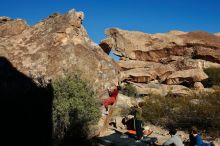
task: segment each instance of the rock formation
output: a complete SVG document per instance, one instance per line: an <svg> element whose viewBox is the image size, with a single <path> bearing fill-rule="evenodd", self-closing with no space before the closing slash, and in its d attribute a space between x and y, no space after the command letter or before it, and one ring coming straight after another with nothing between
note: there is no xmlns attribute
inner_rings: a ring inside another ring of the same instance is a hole
<svg viewBox="0 0 220 146"><path fill-rule="evenodd" d="M63 15L55 13L44 20L30 27L24 20L18 19L13 20L7 17L0 17L0 56L7 58L11 62L13 66L26 75L34 79L43 76L48 80L57 78L64 75L68 72L72 72L79 70L82 74L82 76L90 80L96 84L97 89L104 90L113 80L117 79L118 69L114 62L107 56L99 46L92 42L82 24L85 15L81 12L77 12L74 10L70 10L69 12Z"/></svg>
<svg viewBox="0 0 220 146"><path fill-rule="evenodd" d="M115 55L122 57L118 63L121 68L121 80L130 82L138 88L140 92L147 91L149 94L149 87L153 84L158 87L159 86L158 90L163 89L168 86L166 89L165 93L168 93L171 87L178 86L185 89L186 87L193 87L196 89L200 89L203 87L200 82L209 77L204 73L203 69L213 67L220 67L220 39L217 34L213 35L205 32L191 32L171 31L167 33L148 34L143 32L131 31L122 30L117 28L111 28L106 31L107 36L109 37L100 42L100 46L102 47L104 51L108 53L112 50ZM146 86L142 86L141 90L137 84L146 84ZM187 86L185 87L181 87L182 85ZM150 88L150 89L155 90L155 88Z"/></svg>
<svg viewBox="0 0 220 146"><path fill-rule="evenodd" d="M140 32L130 32L114 28L110 29L106 32L109 37L102 41L99 46L92 42L82 24L84 17L84 13L71 10L63 15L56 13L30 27L24 20L18 19L13 19L6 17L0 17L0 69L5 68L4 62L10 63L10 70L16 70L16 74L22 74L29 84L32 84L32 78L38 84L41 80L38 79L43 77L46 84L50 80L54 80L69 73L76 72L80 72L83 77L91 81L95 86L99 95L103 95L103 91L114 82L118 81L119 68L120 70L120 80L132 83L137 89L140 94L148 94L152 92L165 95L170 91L177 95L185 95L191 93L190 89L184 86L191 86L197 89L203 89L202 81L208 77L203 71L204 68L215 67L220 67L220 39L219 34L212 35L204 32L189 32L173 31L163 34L148 34ZM44 107L38 115L39 118L45 110L48 110L44 97L41 97L42 103L36 103L37 99L42 95L36 92L36 97L34 101L27 95L23 100L17 99L18 103L25 104L24 108L18 112L19 116L24 111L23 117L27 115L31 116L31 112L27 111L32 105L37 109L34 110L38 111L38 107L44 105ZM116 63L106 55L112 50L117 55L121 57L120 61ZM21 105L14 101L15 108L11 108L12 114ZM22 87L29 88L28 86L22 86L19 89L23 95ZM18 84L23 83L15 77L13 79L17 80ZM5 74L7 74L9 69L5 69ZM6 79L2 77L6 82L12 78ZM14 82L10 85L15 88ZM2 104L9 103L10 99ZM94 135L100 132L95 130ZM3 83L0 87L8 85ZM27 100L32 102L28 102L22 103ZM12 121L10 117L8 121Z"/></svg>
<svg viewBox="0 0 220 146"><path fill-rule="evenodd" d="M107 94L107 88L117 81L119 69L113 60L97 45L89 38L82 24L84 17L84 13L71 10L69 12L63 15L55 13L42 21L30 27L24 20L18 19L13 20L7 17L0 17L0 66L1 80L0 84L1 98L5 99L1 101L1 105L5 105L7 107L1 109L1 111L6 111L2 117L6 121L4 127L13 127L4 131L9 132L13 131L19 133L21 128L26 127L31 127L35 126L37 130L29 129L22 129L26 135L28 134L31 136L30 130L37 136L31 138L38 138L39 144L37 145L51 145L39 143L44 141L45 135L49 136L47 141L50 141L50 134L52 126L51 117L53 91L48 89L51 92L46 97L38 91L47 92L47 88L46 87L50 81L66 75L69 73L78 72L82 77L91 81L100 97ZM96 124L89 133L88 133L90 137L98 134L99 130ZM42 91L37 88L43 85L46 89ZM11 122L18 122L18 126L12 126ZM24 136L27 138L18 138L20 139L26 140L30 137ZM18 118L13 119L15 113ZM28 89L32 89L37 91L32 92ZM5 76L1 76L3 71ZM2 93L6 88L8 90ZM44 127L49 127L49 130L48 130ZM20 120L21 117L26 117ZM36 83L37 87L34 86ZM41 123L42 127L39 126ZM12 75L12 70L14 71ZM28 95L26 92L28 90Z"/></svg>

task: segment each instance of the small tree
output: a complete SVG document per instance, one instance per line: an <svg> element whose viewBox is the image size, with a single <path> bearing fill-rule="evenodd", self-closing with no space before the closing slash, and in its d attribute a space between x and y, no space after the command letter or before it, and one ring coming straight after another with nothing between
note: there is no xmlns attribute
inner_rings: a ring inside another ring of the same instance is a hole
<svg viewBox="0 0 220 146"><path fill-rule="evenodd" d="M220 86L220 68L207 68L209 69L205 69L204 72L208 75L208 79L207 79L201 82L203 83L205 87Z"/></svg>
<svg viewBox="0 0 220 146"><path fill-rule="evenodd" d="M86 128L87 128L89 124L93 124L97 122L100 117L99 106L97 99L98 99L91 85L88 81L84 80L81 79L79 75L75 74L71 76L69 75L63 78L61 78L53 82L54 93L53 110L53 124L54 138L59 140L60 141L65 137L73 137L82 138L88 135L87 134Z"/></svg>
<svg viewBox="0 0 220 146"><path fill-rule="evenodd" d="M127 96L134 97L136 97L138 93L137 92L136 88L131 84L126 84L122 89L122 94L123 94Z"/></svg>

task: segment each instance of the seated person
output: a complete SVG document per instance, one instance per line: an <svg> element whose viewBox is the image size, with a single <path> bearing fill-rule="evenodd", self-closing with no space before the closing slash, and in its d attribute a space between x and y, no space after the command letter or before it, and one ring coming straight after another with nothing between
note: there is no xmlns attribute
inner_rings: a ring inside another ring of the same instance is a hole
<svg viewBox="0 0 220 146"><path fill-rule="evenodd" d="M128 117L123 118L121 123L124 125L125 125L125 126L128 131L127 133L129 134L136 135L136 131L134 123L135 121L134 116L129 115ZM143 130L143 135L146 136L150 136L148 135L152 134L153 131L151 130L150 129L148 126L146 126L142 128Z"/></svg>
<svg viewBox="0 0 220 146"><path fill-rule="evenodd" d="M208 146L211 144L207 143L204 143L199 133L198 134L198 129L197 128L193 126L190 131L189 136L190 144L189 142L190 146Z"/></svg>
<svg viewBox="0 0 220 146"><path fill-rule="evenodd" d="M179 136L176 135L177 132L175 128L170 128L169 133L171 136L171 138L170 138L162 145L167 146L184 146L182 141Z"/></svg>
<svg viewBox="0 0 220 146"><path fill-rule="evenodd" d="M135 130L134 123L134 118L130 116L126 117L122 119L122 124L125 125L127 130Z"/></svg>

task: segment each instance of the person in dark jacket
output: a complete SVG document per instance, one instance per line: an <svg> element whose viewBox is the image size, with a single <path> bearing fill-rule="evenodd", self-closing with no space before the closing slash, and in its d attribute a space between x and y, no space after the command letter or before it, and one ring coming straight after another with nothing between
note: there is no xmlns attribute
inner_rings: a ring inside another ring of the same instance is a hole
<svg viewBox="0 0 220 146"><path fill-rule="evenodd" d="M189 129L189 140L187 145L190 146L195 146L196 144L196 140L193 135L192 132L193 127Z"/></svg>
<svg viewBox="0 0 220 146"><path fill-rule="evenodd" d="M190 142L190 146L202 146L203 145L203 141L199 133L198 134L198 129L197 128L193 126L191 129L191 133L189 135Z"/></svg>

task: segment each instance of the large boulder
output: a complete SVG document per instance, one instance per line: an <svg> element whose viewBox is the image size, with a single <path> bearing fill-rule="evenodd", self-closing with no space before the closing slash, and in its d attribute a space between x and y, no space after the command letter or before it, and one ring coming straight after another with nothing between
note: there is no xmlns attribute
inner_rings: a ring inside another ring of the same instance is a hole
<svg viewBox="0 0 220 146"><path fill-rule="evenodd" d="M63 15L55 13L47 18L32 26L28 26L23 20L19 19L14 20L6 17L0 17L0 68L1 114L3 123L1 128L4 135L3 139L8 137L13 138L17 145L18 144L24 145L30 140L31 144L36 143L33 145L50 145L51 139L52 126L57 126L52 124L53 114L52 112L54 103L53 98L54 93L50 81L76 72L93 84L100 98L100 96L104 95L103 92L107 94L107 87L118 81L117 76L119 72L119 69L113 60L97 45L89 38L82 24L84 17L84 13L71 10L69 12ZM92 127L91 128L87 136L91 137L99 133L100 127L88 125ZM10 145L11 140L6 143ZM72 113L79 112L77 111L71 111ZM12 130L14 134L11 135Z"/></svg>
<svg viewBox="0 0 220 146"><path fill-rule="evenodd" d="M214 62L220 62L219 58L220 38L214 35L203 32L188 32L190 33L182 32L178 32L176 31L163 34L157 33L159 34L149 34L141 32L133 31L129 31L123 30L116 28L111 28L106 31L106 33L109 37L104 40L99 45L112 48L115 54L120 56L134 60L161 62L161 58L167 58L171 56L181 56L195 58L202 59Z"/></svg>
<svg viewBox="0 0 220 146"><path fill-rule="evenodd" d="M187 70L177 71L173 73L169 76L167 77L166 82L168 84L177 85L175 84L180 84L184 82L196 82L201 81L208 78L208 77L204 72L202 69L191 69Z"/></svg>
<svg viewBox="0 0 220 146"><path fill-rule="evenodd" d="M74 10L70 10L69 12L63 15L55 13L44 20L32 26L28 26L23 20L19 19L13 20L7 17L0 17L0 55L8 59L12 64L16 68L27 76L33 78L38 78L39 76L43 76L50 81L71 72L79 71L82 76L96 84L97 89L101 92L101 90L106 89L107 86L111 84L113 80L117 80L118 69L116 64L108 57L104 51L89 38L82 24L85 15L81 12L77 12Z"/></svg>
<svg viewBox="0 0 220 146"><path fill-rule="evenodd" d="M181 85L170 85L155 83L141 84L143 83L131 83L135 86L133 87L136 87L137 91L140 95L147 95L154 94L156 95L165 96L172 93L173 94L176 96L183 96L192 95L192 91L188 88Z"/></svg>
<svg viewBox="0 0 220 146"><path fill-rule="evenodd" d="M165 33L149 34L141 32L135 31L130 31L122 30L118 28L111 28L106 31L106 34L109 36L99 43L103 50L113 51L113 53L121 57L121 60L117 62L121 69L121 81L127 81L136 83L149 84L153 82L156 82L169 85L181 85L193 87L194 83L196 85L195 89L201 89L203 85L199 84L197 88L197 84L209 77L204 73L203 69L214 67L220 67L220 41L219 34L211 34L204 32L192 32L172 31ZM142 86L144 92L150 88ZM162 86L159 87L163 88ZM173 87L177 88L176 86Z"/></svg>
<svg viewBox="0 0 220 146"><path fill-rule="evenodd" d="M146 68L134 68L136 69L132 69L125 71L121 72L121 80L131 80L135 82L140 82L144 83L144 82L146 83L152 80L156 79L157 75L157 74L154 70L150 70Z"/></svg>

